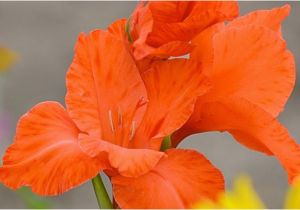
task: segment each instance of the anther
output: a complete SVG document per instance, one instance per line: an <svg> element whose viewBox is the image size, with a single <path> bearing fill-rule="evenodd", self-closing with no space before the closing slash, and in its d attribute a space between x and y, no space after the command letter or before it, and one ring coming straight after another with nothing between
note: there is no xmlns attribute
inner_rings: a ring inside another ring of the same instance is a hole
<svg viewBox="0 0 300 210"><path fill-rule="evenodd" d="M112 116L112 112L113 111L109 110L108 115L110 126L113 133L115 132L115 130Z"/></svg>
<svg viewBox="0 0 300 210"><path fill-rule="evenodd" d="M130 140L132 140L135 134L136 128L136 123L137 122L133 121L131 127Z"/></svg>

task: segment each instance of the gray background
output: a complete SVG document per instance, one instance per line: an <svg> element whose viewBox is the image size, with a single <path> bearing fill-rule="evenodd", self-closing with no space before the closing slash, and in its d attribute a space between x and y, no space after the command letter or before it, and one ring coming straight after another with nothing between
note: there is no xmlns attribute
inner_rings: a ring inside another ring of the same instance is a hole
<svg viewBox="0 0 300 210"><path fill-rule="evenodd" d="M9 124L11 128L8 137L0 140L0 157L4 152L5 148L10 144L17 119L30 108L37 103L46 100L55 100L64 103L65 87L65 74L71 62L73 54L73 47L79 32L83 31L87 32L95 28L104 28L118 18L129 16L137 2L0 2L0 43L16 51L19 55L19 60L12 70L0 76L0 104L1 112L11 117ZM280 208L287 185L286 175L276 159L248 150L236 143L227 133L215 133L195 135L179 146L187 148L196 148L207 156L215 165L221 169L226 178L226 185L231 187L231 181L239 174L243 172L250 174L256 188L261 196L270 208ZM91 183L87 183L58 197L48 198L54 202L54 208L97 208L96 202ZM300 35L300 2L291 2L292 12L284 24L283 31L289 47L294 54L298 65L300 60L300 43L298 39ZM286 111L280 115L280 120L296 139L300 140L300 113L299 84L298 84L286 107ZM0 208L26 208L16 193L0 185ZM240 2L241 14L257 9L266 9L285 4L285 2Z"/></svg>

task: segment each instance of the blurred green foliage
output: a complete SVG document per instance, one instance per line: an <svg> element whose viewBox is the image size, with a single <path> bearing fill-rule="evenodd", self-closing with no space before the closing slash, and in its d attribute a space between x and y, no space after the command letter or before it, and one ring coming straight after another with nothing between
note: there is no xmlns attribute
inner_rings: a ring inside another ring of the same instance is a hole
<svg viewBox="0 0 300 210"><path fill-rule="evenodd" d="M23 201L28 209L49 209L52 207L51 203L44 198L38 196L32 193L31 190L27 187L23 187L18 190L17 189L17 193L21 196L20 197Z"/></svg>

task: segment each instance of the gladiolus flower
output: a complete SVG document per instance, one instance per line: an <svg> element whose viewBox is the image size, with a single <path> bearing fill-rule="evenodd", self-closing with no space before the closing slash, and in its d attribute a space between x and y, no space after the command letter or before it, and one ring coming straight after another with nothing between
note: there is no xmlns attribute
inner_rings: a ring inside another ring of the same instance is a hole
<svg viewBox="0 0 300 210"><path fill-rule="evenodd" d="M218 194L224 190L224 182L222 174L201 154L193 150L171 149L161 152L160 148L165 137L172 135L172 143L174 147L187 136L194 133L212 131L228 131L242 144L252 149L271 155L275 155L287 171L291 183L300 171L300 148L276 118L284 106L294 86L295 78L295 66L293 56L287 49L281 34L281 22L288 15L290 8L286 6L268 11L257 11L233 20L238 14L237 2L217 2L152 2L139 4L129 20L121 19L112 24L107 31L96 30L88 34L81 34L77 42L74 59L68 71L66 80L67 92L65 99L66 108L56 102L48 101L35 106L19 120L14 141L5 154L0 172L0 181L9 187L15 189L21 186L30 186L35 193L42 195L55 195L60 194L89 180L103 170L109 177L112 183L114 197L120 208L187 208L202 200L216 201ZM180 56L190 53L190 59L169 59L170 56ZM232 20L226 25L222 22Z"/></svg>
<svg viewBox="0 0 300 210"><path fill-rule="evenodd" d="M0 169L0 181L5 185L13 189L23 186L30 186L32 191L40 195L57 195L79 185L96 176L99 172L104 170L110 176L113 186L113 193L116 201L121 208L188 208L197 201L203 199L215 199L217 193L224 189L224 182L222 174L202 155L193 150L171 149L164 152L158 151L163 138L171 134L186 122L192 113L196 97L200 96L207 92L210 86L205 77L199 74L198 64L192 61L184 59L178 59L157 63L148 71L144 72L142 79L133 59L123 42L111 32L96 30L87 35L81 34L77 42L75 56L67 75L66 109L57 102L48 101L38 104L20 118L17 128L14 142L7 150L3 159L3 165Z"/></svg>
<svg viewBox="0 0 300 210"><path fill-rule="evenodd" d="M291 7L287 5L273 10L259 10L234 20L225 25L220 23L208 28L191 41L197 46L191 54L191 59L202 63L204 74L210 78L213 88L204 95L198 98L194 112L186 124L173 135L173 145L175 146L185 137L194 133L212 131L226 131L233 135L238 142L251 149L276 157L287 171L290 183L300 172L300 147L276 118L283 108L294 87L295 81L295 65L292 53L286 48L286 44L281 35L281 22L289 13Z"/></svg>

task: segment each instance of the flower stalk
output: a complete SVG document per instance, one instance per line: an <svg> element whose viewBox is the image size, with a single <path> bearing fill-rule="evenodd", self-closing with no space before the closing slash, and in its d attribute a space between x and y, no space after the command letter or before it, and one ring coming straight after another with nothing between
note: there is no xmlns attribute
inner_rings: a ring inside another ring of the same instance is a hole
<svg viewBox="0 0 300 210"><path fill-rule="evenodd" d="M161 151L165 151L171 148L172 147L171 142L171 135L167 136L163 139L161 146L161 150L160 148Z"/></svg>
<svg viewBox="0 0 300 210"><path fill-rule="evenodd" d="M107 192L103 182L99 173L97 176L92 179L92 182L95 193L97 199L98 205L100 209L113 209L112 203Z"/></svg>

